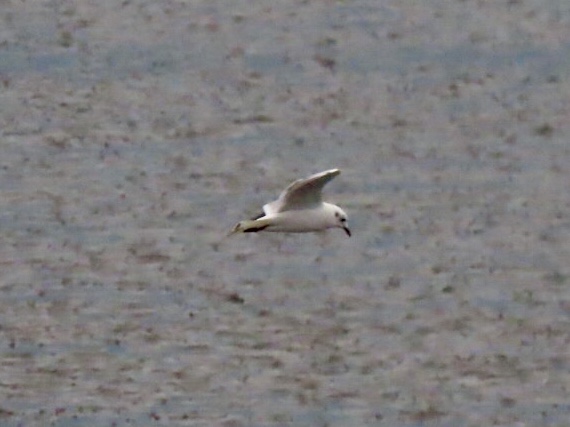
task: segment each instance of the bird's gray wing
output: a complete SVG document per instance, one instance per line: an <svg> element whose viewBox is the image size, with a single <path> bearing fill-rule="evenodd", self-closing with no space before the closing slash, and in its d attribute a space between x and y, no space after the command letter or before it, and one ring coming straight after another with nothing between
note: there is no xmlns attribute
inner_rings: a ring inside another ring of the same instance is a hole
<svg viewBox="0 0 570 427"><path fill-rule="evenodd" d="M322 203L322 189L326 184L340 173L340 169L331 169L313 175L307 178L297 180L288 186L281 194L278 199L263 206L264 211L267 215L290 210L307 209L317 206Z"/></svg>

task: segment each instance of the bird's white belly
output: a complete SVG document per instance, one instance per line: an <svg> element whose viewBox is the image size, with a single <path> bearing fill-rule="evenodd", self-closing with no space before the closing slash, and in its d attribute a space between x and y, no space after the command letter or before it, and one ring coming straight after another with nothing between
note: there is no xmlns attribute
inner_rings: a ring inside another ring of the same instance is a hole
<svg viewBox="0 0 570 427"><path fill-rule="evenodd" d="M308 210L294 210L278 213L271 216L271 225L267 227L264 231L271 232L297 232L320 231L325 230L328 226L327 222L323 222L323 213L321 209L312 209Z"/></svg>

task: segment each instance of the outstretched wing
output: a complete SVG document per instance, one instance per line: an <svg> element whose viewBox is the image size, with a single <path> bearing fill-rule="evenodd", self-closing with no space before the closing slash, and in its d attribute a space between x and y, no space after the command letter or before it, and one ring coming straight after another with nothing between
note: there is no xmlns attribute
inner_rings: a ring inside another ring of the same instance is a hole
<svg viewBox="0 0 570 427"><path fill-rule="evenodd" d="M288 186L281 194L278 199L263 206L264 211L267 215L290 210L309 209L319 205L322 201L322 189L326 184L340 173L340 169L331 169L313 175L307 178L297 180Z"/></svg>

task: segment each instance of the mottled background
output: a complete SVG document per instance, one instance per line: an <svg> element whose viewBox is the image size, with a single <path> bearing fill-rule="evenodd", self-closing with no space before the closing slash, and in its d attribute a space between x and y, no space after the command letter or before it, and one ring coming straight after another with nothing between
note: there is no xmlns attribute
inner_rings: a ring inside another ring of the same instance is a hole
<svg viewBox="0 0 570 427"><path fill-rule="evenodd" d="M0 5L0 425L5 426L398 426L567 426L570 415L570 142L570 3L566 0L389 0L327 1L165 0L35 1L11 0ZM336 229L322 235L243 235L223 239L235 222L254 214L292 180L335 166L344 173L326 187L326 196L349 212L353 238Z"/></svg>

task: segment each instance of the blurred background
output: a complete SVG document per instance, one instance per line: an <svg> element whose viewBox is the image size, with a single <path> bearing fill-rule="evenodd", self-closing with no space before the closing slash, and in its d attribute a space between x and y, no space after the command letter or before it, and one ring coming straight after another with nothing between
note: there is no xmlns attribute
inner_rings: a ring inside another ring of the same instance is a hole
<svg viewBox="0 0 570 427"><path fill-rule="evenodd" d="M566 136L570 123L570 4L565 0L294 1L52 1L3 1L0 12L0 423L4 426L385 426L567 426L570 377L570 263L570 146ZM325 188L325 197L348 211L353 238L340 231L298 235L270 234L224 237L237 221L253 215L293 180L335 166L344 172Z"/></svg>

